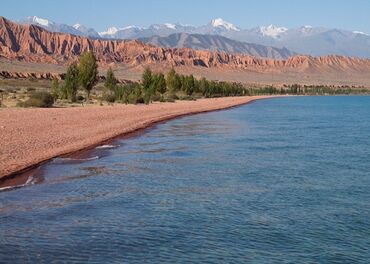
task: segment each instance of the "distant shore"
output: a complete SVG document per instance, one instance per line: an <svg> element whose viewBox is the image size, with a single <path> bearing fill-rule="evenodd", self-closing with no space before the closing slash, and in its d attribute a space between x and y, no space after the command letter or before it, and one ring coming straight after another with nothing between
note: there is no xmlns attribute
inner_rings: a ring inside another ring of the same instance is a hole
<svg viewBox="0 0 370 264"><path fill-rule="evenodd" d="M204 99L200 99L196 101L178 101L174 103L156 103L148 105L124 105L80 107L63 108L5 109L0 110L0 183L7 178L11 178L32 167L55 157L70 154L85 149L89 149L113 138L140 130L159 122L186 115L224 109L248 103L256 100L277 97L275 96L246 96L244 97L235 97Z"/></svg>

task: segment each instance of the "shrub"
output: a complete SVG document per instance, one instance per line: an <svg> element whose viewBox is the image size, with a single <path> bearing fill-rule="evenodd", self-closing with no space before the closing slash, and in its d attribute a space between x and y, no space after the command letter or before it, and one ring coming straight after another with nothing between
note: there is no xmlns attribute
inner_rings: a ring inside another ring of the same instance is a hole
<svg viewBox="0 0 370 264"><path fill-rule="evenodd" d="M159 94L154 94L151 99L153 100L151 101L161 101L163 97L164 96L160 96Z"/></svg>
<svg viewBox="0 0 370 264"><path fill-rule="evenodd" d="M175 100L179 100L179 97L175 94L171 94L166 98L174 101Z"/></svg>
<svg viewBox="0 0 370 264"><path fill-rule="evenodd" d="M175 101L176 100L172 98L168 98L164 101L167 102L169 102L174 103Z"/></svg>
<svg viewBox="0 0 370 264"><path fill-rule="evenodd" d="M195 101L197 100L193 97L191 96L182 96L184 97L180 97L180 100Z"/></svg>
<svg viewBox="0 0 370 264"><path fill-rule="evenodd" d="M102 99L107 102L112 103L114 103L116 100L116 96L114 94L110 93L105 93L104 95L103 93Z"/></svg>
<svg viewBox="0 0 370 264"><path fill-rule="evenodd" d="M24 107L50 107L52 106L54 102L54 98L53 97L50 93L46 92L36 92L32 94L29 99L22 103L20 103L17 105Z"/></svg>
<svg viewBox="0 0 370 264"><path fill-rule="evenodd" d="M27 90L25 91L30 92L34 92L36 89L32 87L29 87L25 89Z"/></svg>
<svg viewBox="0 0 370 264"><path fill-rule="evenodd" d="M80 102L85 100L84 96L80 95L77 96L77 101L79 101Z"/></svg>
<svg viewBox="0 0 370 264"><path fill-rule="evenodd" d="M59 80L55 77L53 77L51 88L51 92L54 98L54 99L58 99L60 97L59 84Z"/></svg>
<svg viewBox="0 0 370 264"><path fill-rule="evenodd" d="M117 79L116 79L113 71L111 67L109 67L109 69L107 71L106 78L104 86L110 91L114 91L115 89L115 87L117 83Z"/></svg>

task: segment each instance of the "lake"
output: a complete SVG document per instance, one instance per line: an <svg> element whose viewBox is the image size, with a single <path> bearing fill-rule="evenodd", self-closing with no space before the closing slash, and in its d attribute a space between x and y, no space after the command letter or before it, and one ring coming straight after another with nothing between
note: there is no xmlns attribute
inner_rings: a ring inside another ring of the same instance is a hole
<svg viewBox="0 0 370 264"><path fill-rule="evenodd" d="M291 97L263 100L231 109L183 117L160 124L135 135L120 138L96 149L68 157L55 159L35 170L27 185L21 188L3 189L0 193L0 263L11 263L211 263L368 263L370 258L370 96L328 96L324 97Z"/></svg>

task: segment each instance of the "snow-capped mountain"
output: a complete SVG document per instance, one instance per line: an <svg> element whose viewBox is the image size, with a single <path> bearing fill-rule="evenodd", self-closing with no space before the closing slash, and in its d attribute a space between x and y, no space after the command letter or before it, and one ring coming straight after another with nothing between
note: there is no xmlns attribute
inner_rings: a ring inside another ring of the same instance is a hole
<svg viewBox="0 0 370 264"><path fill-rule="evenodd" d="M191 32L196 28L188 25L184 25L177 23L176 24L170 23L165 23L163 24L153 24L146 28L135 26L133 25L119 28L115 27L110 27L105 31L98 33L102 38L121 39L134 39L146 37L150 37L155 35L160 36L167 36L174 33Z"/></svg>
<svg viewBox="0 0 370 264"><path fill-rule="evenodd" d="M240 29L231 23L227 22L220 18L217 18L212 20L207 24L203 26L197 27L195 27L192 31L187 33L207 34L218 35L223 35L229 32L236 32L240 31Z"/></svg>
<svg viewBox="0 0 370 264"><path fill-rule="evenodd" d="M264 36L275 38L279 38L281 34L282 34L289 30L288 29L284 27L278 27L271 24L272 25L266 26L261 26L259 29L261 34Z"/></svg>
<svg viewBox="0 0 370 264"><path fill-rule="evenodd" d="M93 37L94 38L98 38L100 37L99 33L94 30L94 29L86 27L85 26L78 23L74 25L73 24L73 28L82 33L83 36Z"/></svg>
<svg viewBox="0 0 370 264"><path fill-rule="evenodd" d="M225 30L229 30L240 31L240 29L232 24L223 20L222 18L216 18L218 19L214 19L211 21L211 25L216 28L224 28Z"/></svg>
<svg viewBox="0 0 370 264"><path fill-rule="evenodd" d="M219 51L236 54L245 54L260 57L279 59L285 59L296 54L285 48L280 48L282 49L267 46L237 41L222 36L216 35L195 34L181 33L175 33L165 37L153 36L149 38L139 38L140 41L162 47L173 48L189 48L197 50L206 50Z"/></svg>
<svg viewBox="0 0 370 264"><path fill-rule="evenodd" d="M172 34L179 33L211 35L217 35L241 42L251 43L279 48L286 48L292 51L303 54L307 54L315 56L331 54L364 57L370 58L370 35L364 32L354 30L352 31L320 27L304 26L296 28L289 28L282 26L268 25L248 29L244 29L220 18L213 19L205 25L197 26L184 25L177 23L154 24L147 27L129 26L125 26L121 27L113 26L102 32L98 33L93 29L88 28L78 24L71 26L64 24L59 24L46 19L33 16L28 18L23 21L24 23L35 24L45 28L51 31L75 34L97 38L126 39L130 39L149 38L154 36L167 37Z"/></svg>
<svg viewBox="0 0 370 264"><path fill-rule="evenodd" d="M93 37L95 38L100 37L98 33L93 29L92 28L88 28L80 24L76 24L73 26L61 23L57 23L44 18L42 18L35 16L31 16L18 22L25 24L32 24L40 26L52 32L58 32L71 34L84 36Z"/></svg>
<svg viewBox="0 0 370 264"><path fill-rule="evenodd" d="M52 26L53 22L49 22L49 20L37 17L38 16L31 16L27 18L28 21L33 24L37 24L41 26L47 27Z"/></svg>

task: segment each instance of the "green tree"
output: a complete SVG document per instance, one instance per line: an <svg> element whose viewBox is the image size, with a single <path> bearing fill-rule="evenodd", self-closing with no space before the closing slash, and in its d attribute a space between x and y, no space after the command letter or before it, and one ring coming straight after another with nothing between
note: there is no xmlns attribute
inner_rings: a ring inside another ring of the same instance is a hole
<svg viewBox="0 0 370 264"><path fill-rule="evenodd" d="M190 96L190 94L191 96L194 90L194 79L193 75L189 75L191 76L186 76L184 80L184 90L186 94Z"/></svg>
<svg viewBox="0 0 370 264"><path fill-rule="evenodd" d="M152 76L152 72L148 66L144 71L142 75L142 84L144 91L145 91L149 90L152 84L153 80Z"/></svg>
<svg viewBox="0 0 370 264"><path fill-rule="evenodd" d="M171 94L175 94L175 92L181 89L181 81L179 76L175 71L173 68L168 72L167 76L166 81L169 91Z"/></svg>
<svg viewBox="0 0 370 264"><path fill-rule="evenodd" d="M162 96L166 91L166 81L163 73L160 73L156 75L155 82L155 91L159 92Z"/></svg>
<svg viewBox="0 0 370 264"><path fill-rule="evenodd" d="M89 51L82 54L78 68L79 74L79 81L82 87L86 90L88 100L90 97L90 92L97 82L98 71L98 67L94 53L91 51Z"/></svg>
<svg viewBox="0 0 370 264"><path fill-rule="evenodd" d="M109 69L107 71L106 75L105 86L108 90L113 91L114 91L115 88L117 83L117 79L116 79L113 71L111 67L109 67Z"/></svg>
<svg viewBox="0 0 370 264"><path fill-rule="evenodd" d="M79 80L78 81L79 73L78 67L76 62L74 62L68 67L67 72L65 78L65 84L64 88L65 96L64 94L65 99L68 99L74 102L76 101L76 97L78 88L78 84Z"/></svg>
<svg viewBox="0 0 370 264"><path fill-rule="evenodd" d="M53 78L51 86L51 93L54 98L55 99L59 98L60 94L59 87L59 82L58 78L54 77Z"/></svg>
<svg viewBox="0 0 370 264"><path fill-rule="evenodd" d="M208 91L209 83L206 79L207 78L202 77L199 82L199 89L201 93L205 96L206 95Z"/></svg>
<svg viewBox="0 0 370 264"><path fill-rule="evenodd" d="M134 84L133 87L133 89L129 97L129 102L135 104L144 103L143 94L142 90L143 90L141 85L139 84Z"/></svg>

